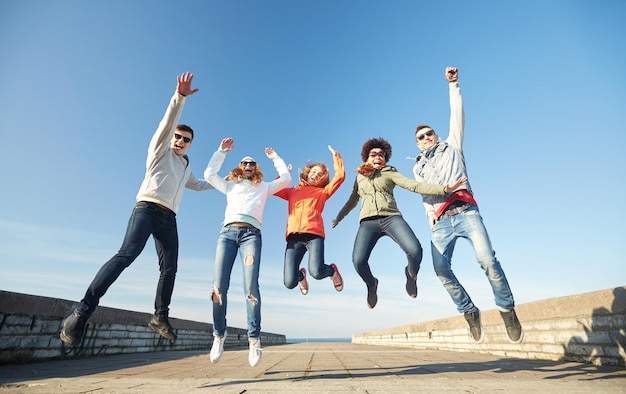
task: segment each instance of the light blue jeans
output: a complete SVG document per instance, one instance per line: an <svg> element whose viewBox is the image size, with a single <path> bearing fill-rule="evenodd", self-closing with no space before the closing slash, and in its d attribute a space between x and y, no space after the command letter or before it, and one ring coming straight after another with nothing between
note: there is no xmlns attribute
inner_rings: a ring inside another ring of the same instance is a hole
<svg viewBox="0 0 626 394"><path fill-rule="evenodd" d="M433 227L431 237L431 246L434 270L436 274L450 295L460 313L470 312L476 309L469 295L460 283L454 274L451 267L451 260L455 245L458 238L466 238L474 249L478 262L485 273L491 286L495 298L495 302L498 307L510 310L514 309L514 299L507 280L499 262L496 258L486 229L477 207L473 206L458 214L450 217L442 217Z"/></svg>
<svg viewBox="0 0 626 394"><path fill-rule="evenodd" d="M408 224L401 215L393 215L374 218L368 218L361 220L355 241L352 256L354 268L359 275L368 287L372 287L375 283L375 279L371 271L368 261L371 253L375 245L380 238L384 236L389 236L395 243L399 245L407 257L407 261L410 273L416 275L419 271L422 258L422 249L421 244Z"/></svg>
<svg viewBox="0 0 626 394"><path fill-rule="evenodd" d="M324 263L324 238L318 235L310 234L293 234L288 237L284 261L284 285L289 289L295 288L299 281L303 280L303 274L299 271L300 265L306 252L309 251L308 266L309 272L312 277L318 280L334 275L334 270L331 266Z"/></svg>
<svg viewBox="0 0 626 394"><path fill-rule="evenodd" d="M253 338L260 336L261 328L261 298L258 284L262 242L261 230L253 226L239 226L227 225L222 228L218 237L214 271L214 279L212 299L213 303L213 327L214 335L223 336L226 331L227 325L226 319L228 292L231 274L237 254L238 252L243 265L243 283L246 302L248 329L248 337Z"/></svg>

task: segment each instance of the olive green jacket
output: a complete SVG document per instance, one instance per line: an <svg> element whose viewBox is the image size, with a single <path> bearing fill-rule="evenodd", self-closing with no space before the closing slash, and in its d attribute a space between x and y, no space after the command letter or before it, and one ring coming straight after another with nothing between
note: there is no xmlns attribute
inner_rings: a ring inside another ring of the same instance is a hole
<svg viewBox="0 0 626 394"><path fill-rule="evenodd" d="M397 171L396 167L386 166L379 170L376 170L371 177L367 177L360 174L356 177L350 197L338 214L336 218L338 223L356 206L360 197L362 200L359 221L369 217L378 216L402 215L398 209L395 198L393 194L393 190L396 185L413 192L422 194L439 195L445 195L444 186L417 181L406 177Z"/></svg>

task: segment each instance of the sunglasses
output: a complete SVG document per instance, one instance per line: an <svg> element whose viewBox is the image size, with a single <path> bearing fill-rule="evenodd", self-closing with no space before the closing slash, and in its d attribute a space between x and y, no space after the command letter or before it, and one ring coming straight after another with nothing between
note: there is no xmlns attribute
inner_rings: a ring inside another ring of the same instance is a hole
<svg viewBox="0 0 626 394"><path fill-rule="evenodd" d="M174 136L176 140L180 140L182 138L185 143L189 143L191 142L191 138L184 136L180 135L182 134L175 133Z"/></svg>
<svg viewBox="0 0 626 394"><path fill-rule="evenodd" d="M425 137L429 137L433 135L434 133L434 131L432 130L430 130L416 137L420 141L422 141Z"/></svg>
<svg viewBox="0 0 626 394"><path fill-rule="evenodd" d="M386 156L385 152L383 151L370 151L369 153L369 157L374 157L379 156L385 158Z"/></svg>
<svg viewBox="0 0 626 394"><path fill-rule="evenodd" d="M256 167L257 163L254 161L243 161L240 163L242 167L250 166L255 167Z"/></svg>

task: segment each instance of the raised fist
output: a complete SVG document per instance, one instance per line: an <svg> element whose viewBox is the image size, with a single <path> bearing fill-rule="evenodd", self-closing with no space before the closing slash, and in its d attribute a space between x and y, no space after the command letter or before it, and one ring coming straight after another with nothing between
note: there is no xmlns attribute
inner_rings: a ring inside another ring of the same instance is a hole
<svg viewBox="0 0 626 394"><path fill-rule="evenodd" d="M450 82L456 82L458 79L458 69L454 67L447 67L446 69L445 76L449 83Z"/></svg>

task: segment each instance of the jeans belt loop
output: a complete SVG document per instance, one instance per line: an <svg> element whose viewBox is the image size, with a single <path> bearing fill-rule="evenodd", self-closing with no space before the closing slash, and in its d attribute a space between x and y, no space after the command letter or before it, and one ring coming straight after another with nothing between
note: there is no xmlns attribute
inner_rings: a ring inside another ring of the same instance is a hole
<svg viewBox="0 0 626 394"><path fill-rule="evenodd" d="M172 210L161 204L153 202L148 202L150 203L154 206L158 208L166 213L170 215L175 215L175 214Z"/></svg>

